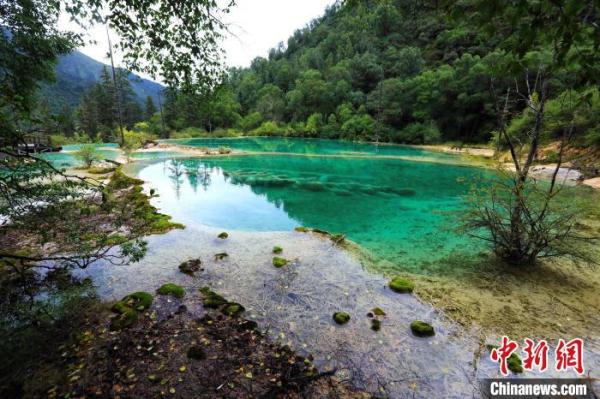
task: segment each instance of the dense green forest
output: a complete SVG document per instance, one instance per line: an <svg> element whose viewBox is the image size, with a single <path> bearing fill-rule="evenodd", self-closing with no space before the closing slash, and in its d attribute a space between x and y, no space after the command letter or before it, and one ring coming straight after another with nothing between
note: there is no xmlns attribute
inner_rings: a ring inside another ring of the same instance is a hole
<svg viewBox="0 0 600 399"><path fill-rule="evenodd" d="M510 59L498 46L499 39L483 30L475 30L465 18L455 18L435 1L387 0L383 1L352 1L335 3L319 18L270 51L268 59L256 58L249 68L230 70L225 84L208 96L166 94L165 121L173 131L194 127L210 132L218 128L240 130L247 134L266 134L421 143L456 141L485 143L492 140L497 118L489 85L493 77L499 93L514 83L513 77L498 72ZM600 103L597 89L584 88L577 92L569 91L569 71L564 71L551 84L547 119L554 121L550 130L556 130L569 119L564 100L578 98L585 93L588 101L584 109L578 108L577 129L582 145L599 139ZM512 110L514 117L511 129L524 132L532 117L517 103ZM534 71L536 63L546 62L547 49L540 48L528 55ZM471 12L466 5L463 12Z"/></svg>
<svg viewBox="0 0 600 399"><path fill-rule="evenodd" d="M506 19L493 29L473 29L469 19L477 19L480 11L470 2L454 4L451 10L438 1L386 0L381 1L355 0L334 3L325 13L269 52L268 59L258 57L246 68L231 68L215 90L191 94L168 88L162 94L161 104L150 104L146 108L157 111L152 115L139 109L133 100L130 82L123 78L121 111L124 125L130 129L141 120L147 121L136 128L163 137L254 135L273 135L335 138L416 144L442 142L497 143L498 107L502 93L530 84L537 70L545 69L552 61L551 45L538 45L518 59L532 74L530 79L508 73L515 58L502 50L503 35L512 29ZM565 126L573 121L574 144L587 145L600 143L600 97L597 86L575 80L579 66L573 62L570 68L553 71L548 90L549 100L545 116L544 139L550 141L558 137ZM58 115L58 130L70 137L73 131L84 133L80 137L106 141L115 140L118 112L105 71L99 82L84 95L78 108L72 112L66 105ZM511 133L524 136L533 123L533 117L522 101L514 101L506 107Z"/></svg>

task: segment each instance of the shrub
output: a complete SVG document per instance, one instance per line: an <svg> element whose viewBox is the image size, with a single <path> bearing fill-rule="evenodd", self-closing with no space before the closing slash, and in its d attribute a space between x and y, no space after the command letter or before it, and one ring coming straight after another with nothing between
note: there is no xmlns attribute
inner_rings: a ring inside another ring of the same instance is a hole
<svg viewBox="0 0 600 399"><path fill-rule="evenodd" d="M100 155L94 146L90 144L80 146L82 147L79 150L75 152L74 156L80 161L88 168L90 168L94 162L98 161L101 159Z"/></svg>

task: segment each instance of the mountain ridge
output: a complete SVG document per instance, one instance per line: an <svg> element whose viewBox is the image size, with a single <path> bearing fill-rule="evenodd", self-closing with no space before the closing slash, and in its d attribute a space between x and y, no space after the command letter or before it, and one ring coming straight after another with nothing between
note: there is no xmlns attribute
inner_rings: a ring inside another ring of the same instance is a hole
<svg viewBox="0 0 600 399"><path fill-rule="evenodd" d="M47 102L51 110L58 111L62 106L67 105L74 108L79 105L82 95L99 81L100 75L104 67L110 68L110 66L94 59L76 50L60 57L55 68L55 81L45 85L41 88L42 97L53 100ZM156 82L143 78L136 74L129 72L128 78L130 82L139 104L143 105L148 95L152 98L155 104L158 104L158 97L164 86Z"/></svg>

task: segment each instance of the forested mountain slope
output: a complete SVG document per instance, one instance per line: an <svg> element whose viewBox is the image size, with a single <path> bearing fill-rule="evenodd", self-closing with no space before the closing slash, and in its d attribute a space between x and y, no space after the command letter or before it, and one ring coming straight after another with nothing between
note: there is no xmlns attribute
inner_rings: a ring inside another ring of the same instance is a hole
<svg viewBox="0 0 600 399"><path fill-rule="evenodd" d="M516 82L512 76L498 75L499 65L509 61L497 45L499 38L474 24L466 24L464 18L455 18L436 0L349 0L335 3L323 15L270 51L268 58L256 58L249 68L231 70L227 84L211 96L195 97L172 94L167 105L167 119L172 128L177 129L193 126L211 130L217 127L238 129L259 134L281 134L378 140L412 143L458 140L469 142L490 142L497 120L489 85L493 76L500 92ZM597 89L587 92L592 101L580 128L582 135L589 134L590 128L598 125L598 118L593 116L599 105ZM523 129L530 121L519 106L511 110L519 125L512 128ZM550 92L551 98L560 98L568 87L556 78ZM540 48L530 59L537 60L544 58L544 49ZM463 13L474 13L465 0ZM554 103L554 116L560 117L559 105ZM597 136L585 139L585 143L597 140Z"/></svg>
<svg viewBox="0 0 600 399"><path fill-rule="evenodd" d="M79 104L85 92L89 90L94 85L99 82L104 67L108 66L91 58L78 51L73 51L70 54L60 57L55 69L56 75L56 82L49 85L44 86L40 97L50 99L48 105L52 111L59 111L64 104L74 108ZM163 89L163 86L155 82L142 78L132 73L127 76L137 100L140 105L143 105L149 95L157 104L158 93Z"/></svg>

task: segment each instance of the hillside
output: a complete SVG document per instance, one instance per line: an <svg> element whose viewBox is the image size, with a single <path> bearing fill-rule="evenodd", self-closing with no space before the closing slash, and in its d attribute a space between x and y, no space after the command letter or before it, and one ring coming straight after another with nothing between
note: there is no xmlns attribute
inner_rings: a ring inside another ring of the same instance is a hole
<svg viewBox="0 0 600 399"><path fill-rule="evenodd" d="M42 95L53 100L49 102L50 108L55 111L59 110L62 104L68 104L73 107L78 105L83 94L94 85L98 81L103 68L109 66L93 59L78 51L73 52L60 58L56 66L56 82L52 84L43 86ZM151 96L156 104L158 100L158 94L164 87L157 83L140 77L132 73L128 77L139 104L143 105L147 96Z"/></svg>
<svg viewBox="0 0 600 399"><path fill-rule="evenodd" d="M196 99L183 96L166 106L168 123L174 130L192 126L211 131L217 128L236 128L246 133L388 141L415 144L455 141L489 144L497 127L496 99L490 94L490 81L494 80L496 93L504 93L510 88L528 86L523 74L509 75L511 61L498 46L506 33L514 29L509 23L499 27L499 35L475 28L464 19L453 18L436 0L417 2L402 0L352 0L335 3L316 19L271 50L267 58L255 58L249 68L235 68L230 71L228 83L213 97ZM579 87L573 93L568 72L555 75L549 90L548 117L559 120L544 132L547 142L555 140L569 120L569 113L563 112L565 99L590 98L591 102L570 109L579 114L575 128L575 137L579 146L600 143L599 125L600 97L595 86ZM522 102L515 102L510 111L511 131L523 136L533 120ZM531 52L532 68L537 68L551 47L542 43ZM202 116L197 114L198 109L204 109Z"/></svg>

